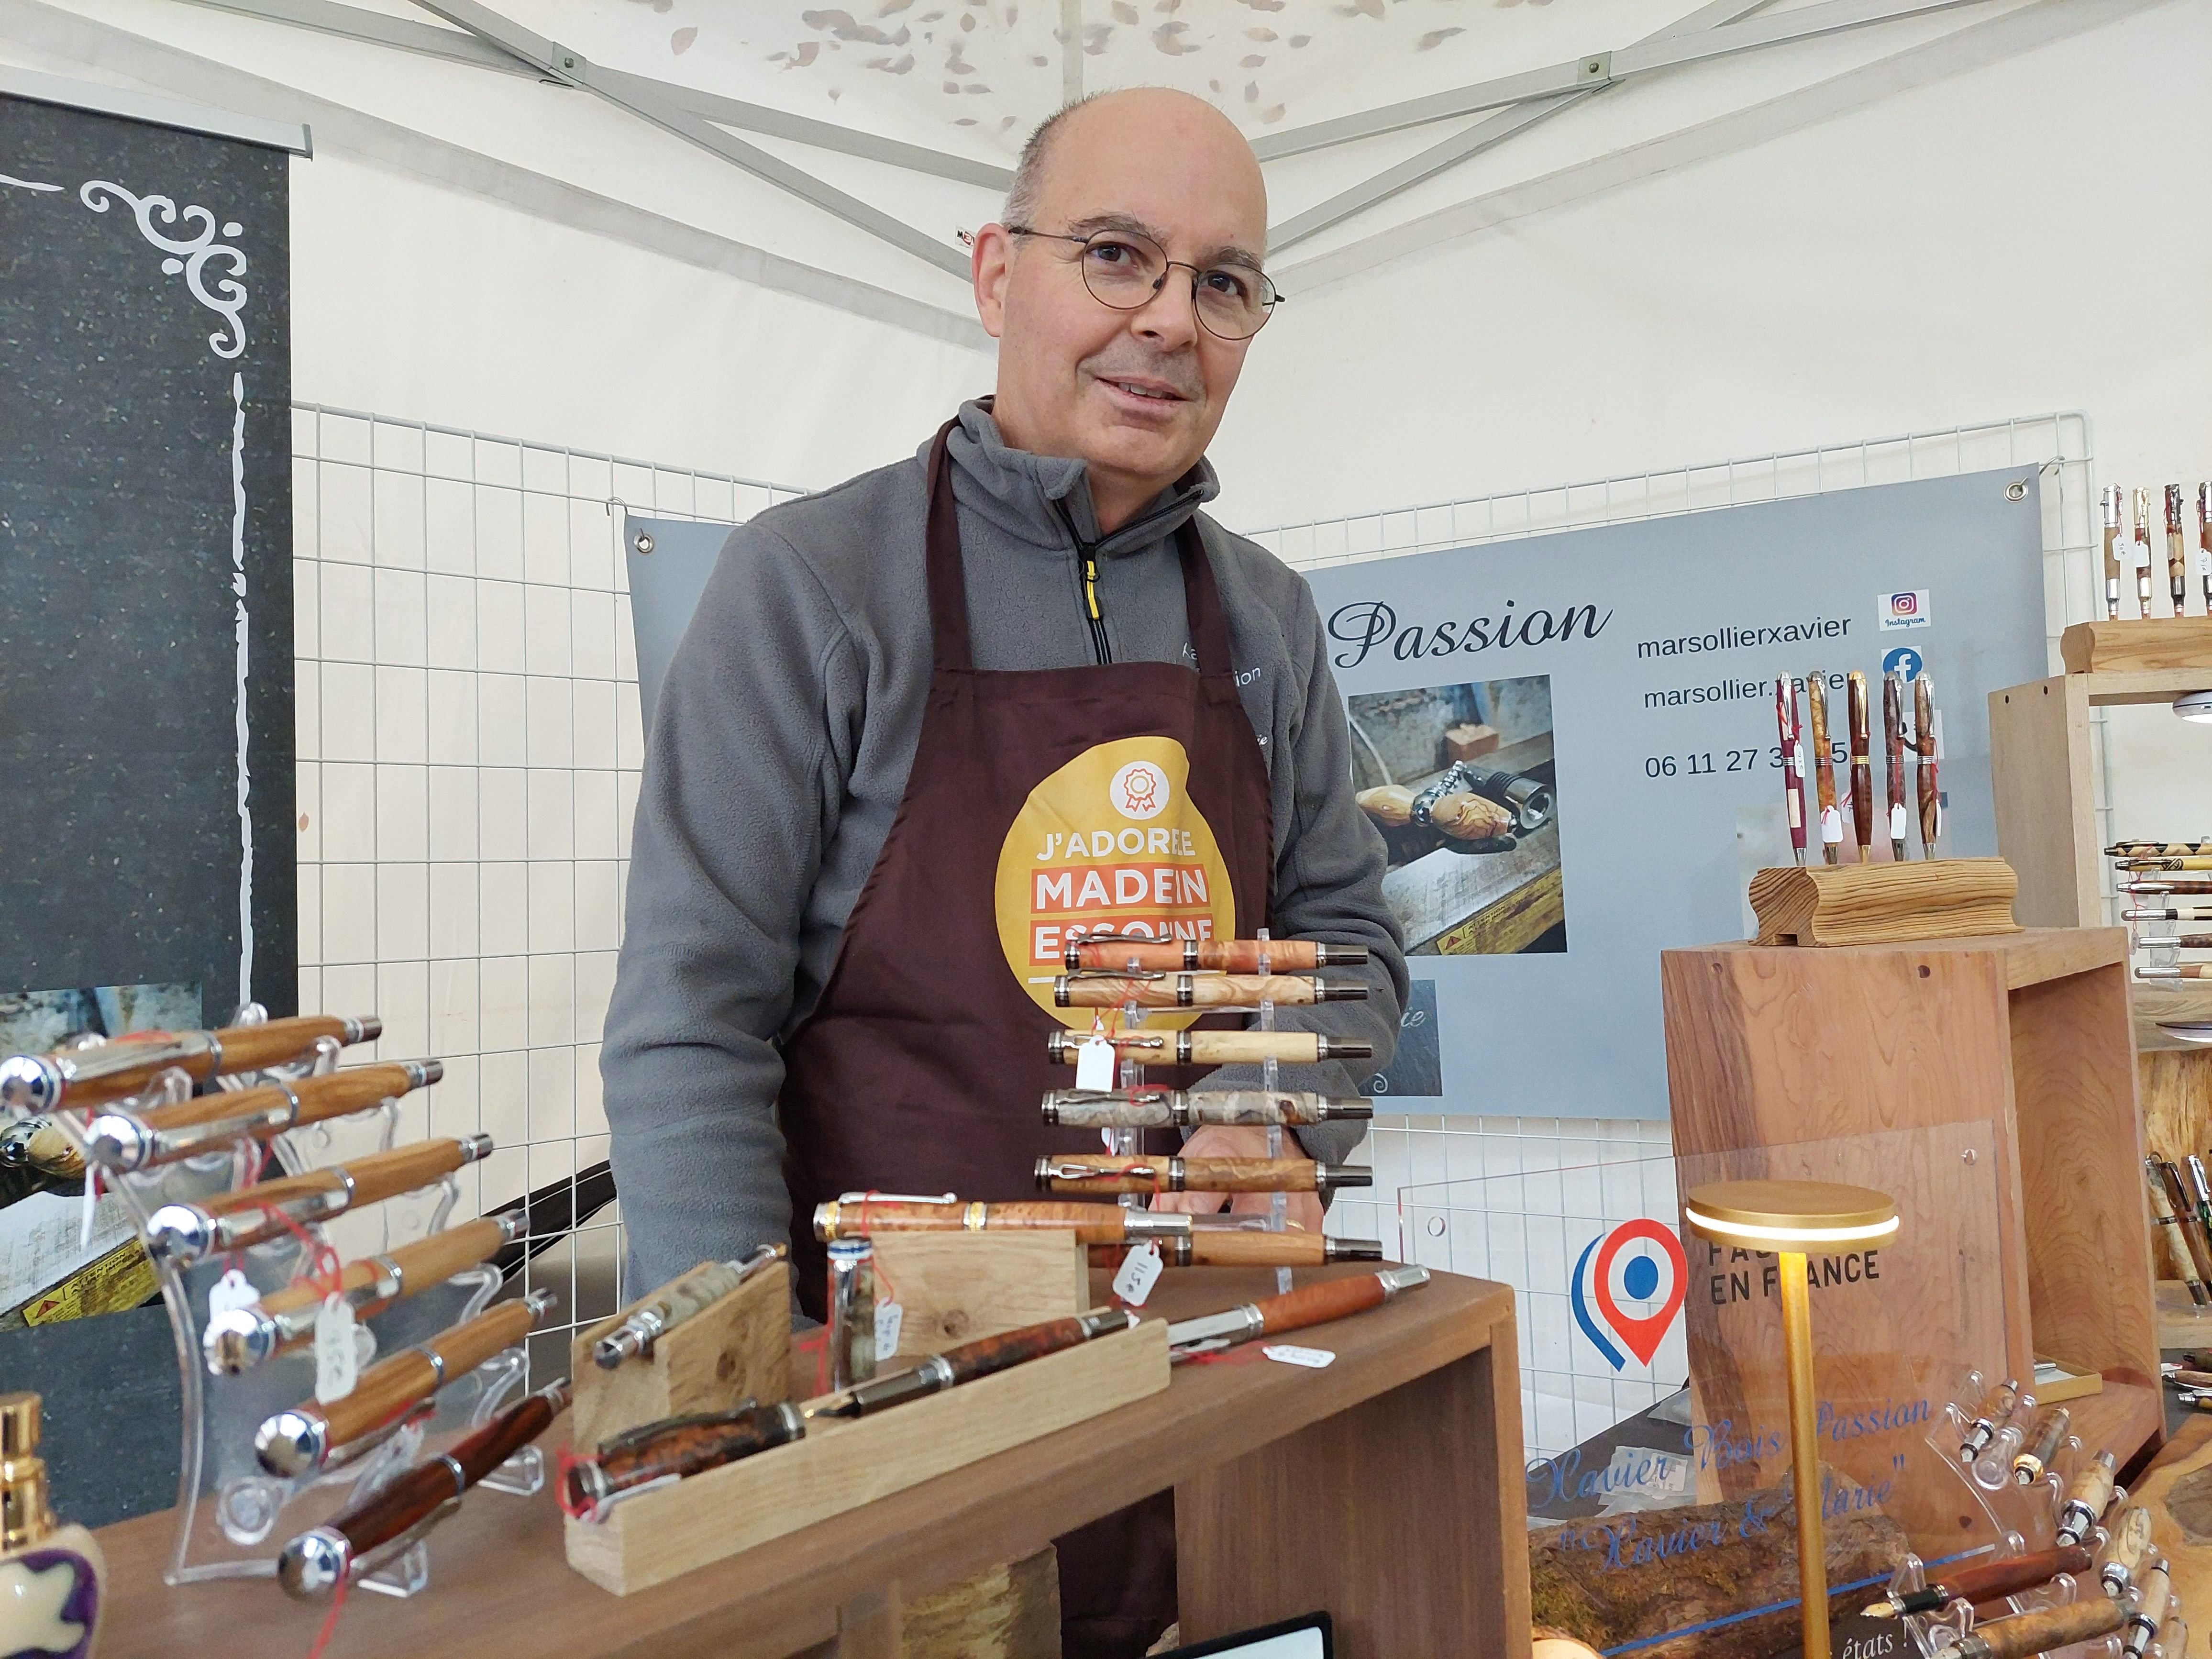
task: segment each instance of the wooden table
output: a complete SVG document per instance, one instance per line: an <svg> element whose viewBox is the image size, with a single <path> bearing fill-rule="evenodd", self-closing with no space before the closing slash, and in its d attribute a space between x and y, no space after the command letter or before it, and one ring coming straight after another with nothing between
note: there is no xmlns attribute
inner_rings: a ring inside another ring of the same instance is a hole
<svg viewBox="0 0 2212 1659"><path fill-rule="evenodd" d="M432 1537L431 1588L406 1602L356 1594L326 1651L331 1659L482 1653L512 1659L714 1655L719 1659L879 1659L898 1654L901 1602L1036 1550L1052 1538L1170 1486L1176 1493L1182 1634L1189 1642L1324 1607L1333 1614L1343 1659L1491 1659L1528 1652L1529 1620L1516 1329L1510 1286L1439 1273L1428 1287L1355 1319L1304 1334L1338 1358L1322 1370L1273 1363L1249 1347L1221 1362L1179 1367L1169 1390L646 1591L617 1599L568 1569L550 1492L525 1501L481 1491ZM101 1530L115 1589L100 1639L102 1659L305 1655L324 1616L259 1580L167 1589L160 1581L173 1521L164 1512ZM1179 1318L1273 1292L1272 1272L1206 1268L1168 1273L1146 1312ZM1299 1273L1299 1282L1364 1270L1348 1265Z"/></svg>

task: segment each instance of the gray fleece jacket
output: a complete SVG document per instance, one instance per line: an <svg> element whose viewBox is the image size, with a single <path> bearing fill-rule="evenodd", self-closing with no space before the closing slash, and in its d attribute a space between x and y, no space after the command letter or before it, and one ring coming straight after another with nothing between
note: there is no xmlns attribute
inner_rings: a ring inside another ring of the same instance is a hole
<svg viewBox="0 0 2212 1659"><path fill-rule="evenodd" d="M880 851L908 782L931 675L931 635L924 575L925 445L915 458L764 512L732 532L669 668L647 738L619 964L600 1057L605 1102L635 1283L659 1284L708 1258L728 1259L789 1236L775 1103L785 1073L781 1051L825 985L848 914ZM1259 547L1200 517L1200 532L1226 611L1240 694L1270 769L1274 855L1274 933L1369 946L1370 1000L1282 1012L1278 1024L1372 1042L1378 1068L1390 1055L1407 986L1401 941L1381 891L1385 847L1352 798L1348 731L1313 600L1303 579ZM967 404L949 445L976 667L1026 671L1133 659L1194 663L1173 534L1218 489L1205 463L1114 535L1100 538L1082 462L1009 450L983 403ZM1283 1086L1356 1093L1353 1071L1338 1063L1282 1069ZM1302 1130L1310 1155L1340 1160L1360 1138L1356 1124ZM1096 633L1082 603L1082 549L1093 552L1103 625ZM1223 1068L1208 1084L1250 1084L1255 1068Z"/></svg>

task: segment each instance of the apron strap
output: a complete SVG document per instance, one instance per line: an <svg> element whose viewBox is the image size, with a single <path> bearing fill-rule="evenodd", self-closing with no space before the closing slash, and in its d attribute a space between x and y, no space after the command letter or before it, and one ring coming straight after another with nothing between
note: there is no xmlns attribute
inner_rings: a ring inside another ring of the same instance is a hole
<svg viewBox="0 0 2212 1659"><path fill-rule="evenodd" d="M926 526L926 574L932 622L933 668L939 672L972 671L973 655L965 592L964 572L949 457L949 435L957 424L957 417L945 422L933 441L928 459ZM1225 614L1207 555L1194 517L1177 528L1176 539L1186 601L1187 625L1201 678L1230 676L1231 655Z"/></svg>

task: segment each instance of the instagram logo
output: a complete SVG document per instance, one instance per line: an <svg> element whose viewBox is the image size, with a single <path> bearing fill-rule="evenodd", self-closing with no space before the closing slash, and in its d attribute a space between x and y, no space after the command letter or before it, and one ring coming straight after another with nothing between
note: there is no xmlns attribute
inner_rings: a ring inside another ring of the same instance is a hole
<svg viewBox="0 0 2212 1659"><path fill-rule="evenodd" d="M1878 595L1880 625L1883 631L1923 627L1929 624L1929 593L1927 590L1910 590Z"/></svg>

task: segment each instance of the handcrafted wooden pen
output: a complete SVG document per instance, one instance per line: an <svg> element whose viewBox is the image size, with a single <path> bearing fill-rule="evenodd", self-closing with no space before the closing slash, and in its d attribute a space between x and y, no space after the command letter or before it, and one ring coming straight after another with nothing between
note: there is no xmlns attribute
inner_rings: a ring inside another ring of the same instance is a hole
<svg viewBox="0 0 2212 1659"><path fill-rule="evenodd" d="M351 1115L441 1080L442 1062L428 1060L366 1065L289 1084L233 1091L220 1091L137 1114L112 1109L94 1116L86 1133L88 1149L94 1160L110 1170L131 1171L179 1159L246 1137L264 1141L295 1127Z"/></svg>
<svg viewBox="0 0 2212 1659"><path fill-rule="evenodd" d="M2132 555L2136 564L2140 618L2148 620L2152 615L2153 576L2150 553L2151 521L2149 492L2146 488L2137 487L2133 493L2133 518Z"/></svg>
<svg viewBox="0 0 2212 1659"><path fill-rule="evenodd" d="M2016 1379L2007 1378L1990 1386L1975 1408L1975 1413L1958 1448L1960 1464L1971 1465L2014 1415L2020 1405L2020 1394Z"/></svg>
<svg viewBox="0 0 2212 1659"><path fill-rule="evenodd" d="M1035 1173L1039 1190L1073 1194L1146 1194L1159 1192L1313 1192L1326 1195L1341 1188L1372 1186L1372 1170L1364 1166L1333 1165L1301 1158L1185 1158L1178 1156L1093 1154L1062 1154L1038 1158Z"/></svg>
<svg viewBox="0 0 2212 1659"><path fill-rule="evenodd" d="M2148 1556L2151 1549L2153 1522L2148 1510L2132 1504L2121 1511L2107 1528L2108 1535L2097 1557L2100 1578L2108 1594L2117 1597L2124 1594Z"/></svg>
<svg viewBox="0 0 2212 1659"><path fill-rule="evenodd" d="M1846 678L1850 763L1850 774L1854 834L1859 863L1869 862L1873 831L1874 806L1870 754L1870 712L1868 680L1863 671L1850 671Z"/></svg>
<svg viewBox="0 0 2212 1659"><path fill-rule="evenodd" d="M2119 1630L2126 1617L2121 1604L2110 1597L2092 1596L2085 1600L2016 1615L1978 1628L1964 1637L1950 1652L1957 1659L2027 1659Z"/></svg>
<svg viewBox="0 0 2212 1659"><path fill-rule="evenodd" d="M475 1133L459 1139L434 1139L205 1198L191 1203L165 1205L148 1222L146 1248L155 1259L187 1265L211 1254L251 1248L289 1231L286 1222L303 1225L430 1185L447 1175L489 1154L494 1145L489 1134Z"/></svg>
<svg viewBox="0 0 2212 1659"><path fill-rule="evenodd" d="M1883 700L1888 832L1894 861L1902 862L1906 859L1907 823L1905 799L1904 676L1901 670L1891 670L1883 676Z"/></svg>
<svg viewBox="0 0 2212 1659"><path fill-rule="evenodd" d="M615 1370L629 1358L650 1357L659 1337L692 1318L774 1264L788 1257L788 1247L780 1241L763 1246L744 1260L703 1263L671 1283L629 1313L617 1329L594 1341L593 1361L600 1369Z"/></svg>
<svg viewBox="0 0 2212 1659"><path fill-rule="evenodd" d="M2070 1427L2070 1412L2063 1406L2046 1407L2032 1423L2021 1449L2012 1461L2012 1473L2017 1485L2032 1485L2040 1479L2064 1443Z"/></svg>
<svg viewBox="0 0 2212 1659"><path fill-rule="evenodd" d="M1204 970L1240 974L1308 972L1320 968L1364 965L1369 961L1368 947L1293 939L1262 940L1180 939L1159 940L1095 933L1066 945L1064 961L1067 970L1090 969L1118 972L1132 969L1165 972Z"/></svg>
<svg viewBox="0 0 2212 1659"><path fill-rule="evenodd" d="M1813 763L1823 858L1830 865L1839 863L1839 850L1843 837L1828 725L1826 679L1817 668L1807 676L1808 703L1812 735Z"/></svg>
<svg viewBox="0 0 2212 1659"><path fill-rule="evenodd" d="M2171 1206L2178 1218L2178 1225L2199 1278L2204 1281L2209 1291L2212 1291L2212 1234L2208 1236L2179 1168L2169 1160L2151 1160L2169 1198Z"/></svg>
<svg viewBox="0 0 2212 1659"><path fill-rule="evenodd" d="M2144 980L2162 979L2212 979L2212 963L2192 963L2167 967L2151 967L2137 969L2136 977Z"/></svg>
<svg viewBox="0 0 2212 1659"><path fill-rule="evenodd" d="M2212 906L2193 905L2168 905L2165 906L2135 906L2122 913L2125 920L2154 920L2175 921L2212 921Z"/></svg>
<svg viewBox="0 0 2212 1659"><path fill-rule="evenodd" d="M2187 560L2184 526L2185 500L2182 487L2172 483L2165 487L2165 512L2167 538L2167 556L2172 613L2176 617L2185 615L2187 591Z"/></svg>
<svg viewBox="0 0 2212 1659"><path fill-rule="evenodd" d="M1899 1617L1936 1611L1956 1601L1986 1601L2045 1584L2060 1574L2085 1575L2094 1564L2091 1551L2075 1544L2008 1558L1993 1559L1947 1567L1922 1590L1889 1592L1863 1610L1873 1618Z"/></svg>
<svg viewBox="0 0 2212 1659"><path fill-rule="evenodd" d="M1367 1000L1370 992L1364 981L1328 981L1310 975L1192 973L1159 975L1082 972L1054 978L1054 1001L1061 1007L1114 1008L1130 1004L1146 1008L1253 1008L1268 1001L1282 1007Z"/></svg>
<svg viewBox="0 0 2212 1659"><path fill-rule="evenodd" d="M2158 1159L2146 1158L2145 1168L2153 1218L2166 1230L2169 1250L2179 1269L2193 1304L2199 1306L2212 1304L2212 1291L2204 1281L2201 1246L2177 1216L2164 1176L2164 1170Z"/></svg>
<svg viewBox="0 0 2212 1659"><path fill-rule="evenodd" d="M1316 1265L1328 1261L1380 1260L1380 1242L1330 1237L1303 1232L1267 1232L1249 1225L1249 1218L1201 1217L1130 1209L1114 1204L1035 1200L990 1203L955 1200L884 1200L853 1194L817 1206L814 1214L815 1236L823 1242L900 1231L1072 1231L1087 1246L1112 1247L1148 1241L1157 1243L1168 1265Z"/></svg>
<svg viewBox="0 0 2212 1659"><path fill-rule="evenodd" d="M0 1168L27 1169L51 1180L67 1182L84 1175L85 1157L51 1117L40 1115L19 1118L0 1128Z"/></svg>
<svg viewBox="0 0 2212 1659"><path fill-rule="evenodd" d="M1914 683L1916 775L1917 801L1924 859L1934 859L1941 829L1941 804L1932 677L1923 669Z"/></svg>
<svg viewBox="0 0 2212 1659"><path fill-rule="evenodd" d="M0 1108L19 1113L50 1111L62 1105L89 1106L131 1095L166 1068L179 1067L195 1080L290 1062L308 1053L326 1035L346 1045L373 1040L381 1033L381 1021L374 1017L300 1016L213 1030L133 1034L88 1048L62 1050L45 1055L18 1054L0 1063Z"/></svg>
<svg viewBox="0 0 2212 1659"><path fill-rule="evenodd" d="M276 1353L293 1349L310 1340L325 1295L337 1293L350 1305L357 1320L372 1316L391 1304L450 1279L454 1274L486 1261L524 1232L525 1212L520 1210L467 1222L382 1254L354 1260L340 1270L335 1291L312 1275L297 1279L247 1307L228 1310L210 1318L203 1334L203 1353L210 1373L238 1375Z"/></svg>
<svg viewBox="0 0 2212 1659"><path fill-rule="evenodd" d="M1372 1059L1372 1043L1296 1030L1185 1030L1177 1032L1122 1031L1105 1035L1119 1058L1146 1064L1216 1066L1259 1063L1271 1058L1283 1064L1313 1064L1341 1060ZM1048 1036L1048 1057L1056 1063L1075 1064L1090 1034L1058 1029Z"/></svg>
<svg viewBox="0 0 2212 1659"><path fill-rule="evenodd" d="M1802 753L1802 734L1797 727L1795 685L1790 676L1784 674L1776 678L1776 708L1785 792L1785 811L1795 863L1801 867L1806 864L1807 837L1800 768Z"/></svg>
<svg viewBox="0 0 2212 1659"><path fill-rule="evenodd" d="M1142 1086L1130 1091L1051 1091L1042 1097L1042 1121L1048 1125L1079 1127L1191 1127L1212 1125L1267 1127L1310 1125L1327 1121L1370 1120L1373 1114L1372 1100L1364 1097L1333 1097L1309 1091L1247 1090L1180 1091Z"/></svg>
<svg viewBox="0 0 2212 1659"><path fill-rule="evenodd" d="M2151 842L2142 841L2115 842L2104 850L2107 856L2117 858L2166 855L2212 855L2212 841Z"/></svg>
<svg viewBox="0 0 2212 1659"><path fill-rule="evenodd" d="M531 1394L443 1454L416 1466L318 1527L289 1540L277 1557L276 1577L285 1593L301 1601L319 1600L340 1584L369 1573L422 1535L458 1507L463 1495L544 1432L572 1401L572 1386L565 1379Z"/></svg>
<svg viewBox="0 0 2212 1659"><path fill-rule="evenodd" d="M2140 1577L2132 1606L2128 1612L2128 1628L2123 1648L2127 1659L2140 1659L2160 1626L2171 1601L2171 1588L2168 1565L2164 1559L2155 1559Z"/></svg>
<svg viewBox="0 0 2212 1659"><path fill-rule="evenodd" d="M2104 567L2107 620L2116 620L2119 617L2122 571L2118 544L2121 538L2123 504L2120 486L2107 485L2102 495Z"/></svg>
<svg viewBox="0 0 2212 1659"><path fill-rule="evenodd" d="M352 1392L333 1401L308 1401L264 1419L255 1436L256 1458L266 1473L280 1478L296 1478L323 1469L336 1458L395 1428L434 1399L439 1390L521 1340L554 1303L552 1291L539 1290L515 1301L499 1304L475 1318L392 1354L361 1374Z"/></svg>
<svg viewBox="0 0 2212 1659"><path fill-rule="evenodd" d="M2208 615L2212 615L2212 483L2200 483L2197 499L2197 507L2200 526L2197 566Z"/></svg>
<svg viewBox="0 0 2212 1659"><path fill-rule="evenodd" d="M1171 1352L1186 1354L1240 1343L1345 1318L1380 1305L1401 1293L1428 1284L1431 1272L1425 1266L1409 1265L1387 1268L1378 1273L1335 1279L1217 1313L1170 1323L1168 1334Z"/></svg>
<svg viewBox="0 0 2212 1659"><path fill-rule="evenodd" d="M2159 1628L2156 1638L2156 1649L2164 1659L2185 1659L2188 1652L2188 1626L2178 1612L2171 1612Z"/></svg>
<svg viewBox="0 0 2212 1659"><path fill-rule="evenodd" d="M1031 1325L941 1352L907 1370L881 1376L803 1404L799 1409L808 1420L855 1419L1134 1328L1139 1316L1125 1309L1103 1308L1072 1317Z"/></svg>
<svg viewBox="0 0 2212 1659"><path fill-rule="evenodd" d="M2114 1496L2115 1486L2115 1455L2107 1449L2083 1467L2074 1478L2062 1505L2055 1535L2060 1546L2075 1546L2085 1539Z"/></svg>

